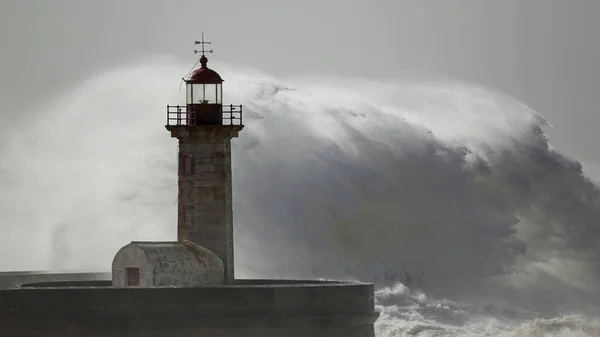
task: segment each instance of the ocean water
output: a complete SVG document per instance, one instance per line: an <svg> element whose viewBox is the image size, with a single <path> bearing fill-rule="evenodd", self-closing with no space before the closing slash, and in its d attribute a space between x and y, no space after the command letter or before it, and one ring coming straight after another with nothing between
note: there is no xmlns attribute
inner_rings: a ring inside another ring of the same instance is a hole
<svg viewBox="0 0 600 337"><path fill-rule="evenodd" d="M280 79L242 65L209 62L224 78L225 103L243 104L245 128L233 144L235 246L237 277L341 278L375 282L377 308L382 314L376 324L377 336L600 336L600 263L600 193L579 164L554 150L544 131L548 126L542 115L510 97L474 84L446 81L378 81L310 76ZM176 175L177 143L164 128L166 104L183 104L186 95L177 82L189 68L174 60L158 56L96 74L52 100L38 101L12 124L0 126L4 138L0 145L0 255L0 270L108 270L115 251L132 240L173 240L176 235Z"/></svg>

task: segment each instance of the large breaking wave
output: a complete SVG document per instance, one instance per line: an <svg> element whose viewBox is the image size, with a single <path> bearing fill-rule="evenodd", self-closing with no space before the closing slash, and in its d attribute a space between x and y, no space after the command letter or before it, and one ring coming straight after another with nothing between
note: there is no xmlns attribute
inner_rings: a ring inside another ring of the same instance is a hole
<svg viewBox="0 0 600 337"><path fill-rule="evenodd" d="M234 193L237 276L349 278L373 281L378 285L377 303L382 315L377 324L378 336L500 335L505 336L600 336L600 328L592 318L600 313L600 244L600 192L583 174L581 165L554 151L544 133L546 123L540 115L511 98L473 85L445 82L393 83L312 77L279 80L243 66L215 65L225 79L225 101L244 105L246 127L234 144ZM165 129L165 105L183 102L177 79L188 69L171 60L154 59L94 76L53 102L41 102L11 126L2 127L5 136L0 148L0 220L2 224L0 269L107 269L114 253L128 241L175 239L176 209L176 144Z"/></svg>

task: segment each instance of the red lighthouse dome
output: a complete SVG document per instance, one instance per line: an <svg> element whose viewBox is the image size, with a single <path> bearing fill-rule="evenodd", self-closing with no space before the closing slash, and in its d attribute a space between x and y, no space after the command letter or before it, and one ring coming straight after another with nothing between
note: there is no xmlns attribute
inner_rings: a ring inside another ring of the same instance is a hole
<svg viewBox="0 0 600 337"><path fill-rule="evenodd" d="M186 80L186 83L195 84L214 84L221 83L224 81L217 72L213 70L208 68L207 65L208 60L206 56L202 55L200 59L201 67L195 70L190 74Z"/></svg>

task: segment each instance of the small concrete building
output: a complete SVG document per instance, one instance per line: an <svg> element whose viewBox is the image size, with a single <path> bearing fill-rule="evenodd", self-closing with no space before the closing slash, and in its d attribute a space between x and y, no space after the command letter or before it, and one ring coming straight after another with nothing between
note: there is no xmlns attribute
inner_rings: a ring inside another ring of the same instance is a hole
<svg viewBox="0 0 600 337"><path fill-rule="evenodd" d="M174 242L138 242L134 241L120 249L115 256L112 265L112 284L116 287L132 287L139 286L143 287L160 286L181 286L186 287L223 285L225 273L223 263L216 254L205 248L188 241Z"/></svg>

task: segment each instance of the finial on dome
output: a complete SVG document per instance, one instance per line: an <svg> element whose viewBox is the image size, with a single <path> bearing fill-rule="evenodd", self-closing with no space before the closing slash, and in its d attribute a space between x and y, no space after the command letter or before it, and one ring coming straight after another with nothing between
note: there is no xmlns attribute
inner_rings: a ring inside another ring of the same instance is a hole
<svg viewBox="0 0 600 337"><path fill-rule="evenodd" d="M202 68L207 68L207 64L208 60L206 56L202 55L200 59L201 67Z"/></svg>

